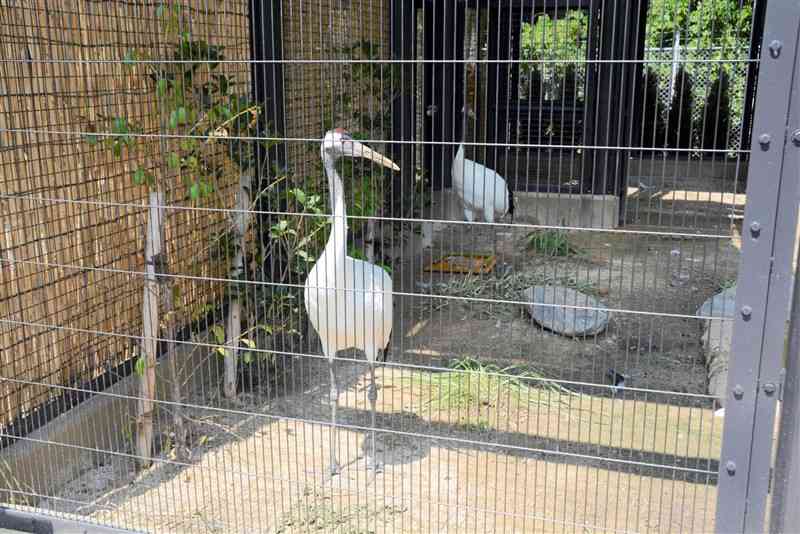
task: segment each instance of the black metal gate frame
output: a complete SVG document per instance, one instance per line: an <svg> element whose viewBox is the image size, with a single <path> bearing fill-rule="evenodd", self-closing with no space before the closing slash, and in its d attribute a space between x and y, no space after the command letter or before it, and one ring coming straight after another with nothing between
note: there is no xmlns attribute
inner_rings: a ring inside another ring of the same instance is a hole
<svg viewBox="0 0 800 534"><path fill-rule="evenodd" d="M800 147L797 142L800 117L798 34L800 27L800 1L772 0L767 5L765 32L761 51L758 90L753 127L746 210L742 233L742 247L737 292L722 448L716 517L716 530L721 533L744 532L765 532L765 513L770 485L775 417L782 386L784 337L791 295L792 267L797 226Z"/></svg>

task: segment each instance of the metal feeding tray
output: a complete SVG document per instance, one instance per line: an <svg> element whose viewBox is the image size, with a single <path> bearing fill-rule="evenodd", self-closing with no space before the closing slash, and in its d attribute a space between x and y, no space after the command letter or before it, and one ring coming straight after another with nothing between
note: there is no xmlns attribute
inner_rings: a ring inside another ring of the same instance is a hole
<svg viewBox="0 0 800 534"><path fill-rule="evenodd" d="M494 268L497 262L495 255L473 254L450 254L435 260L423 270L430 272L454 273L475 274L483 274L490 273Z"/></svg>

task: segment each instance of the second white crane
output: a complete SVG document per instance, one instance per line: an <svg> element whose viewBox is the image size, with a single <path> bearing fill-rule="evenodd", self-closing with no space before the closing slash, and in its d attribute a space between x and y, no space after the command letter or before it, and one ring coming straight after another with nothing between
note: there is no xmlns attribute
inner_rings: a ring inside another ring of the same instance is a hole
<svg viewBox="0 0 800 534"><path fill-rule="evenodd" d="M515 208L513 192L509 188L504 178L495 171L464 157L464 146L460 145L452 166L453 187L462 203L466 220L470 222L481 219L486 222L492 223L508 214L513 221Z"/></svg>

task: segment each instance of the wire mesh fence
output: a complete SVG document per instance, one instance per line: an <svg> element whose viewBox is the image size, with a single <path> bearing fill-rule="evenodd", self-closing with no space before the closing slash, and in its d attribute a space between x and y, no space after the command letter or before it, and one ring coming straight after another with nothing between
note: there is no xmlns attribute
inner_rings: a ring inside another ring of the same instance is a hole
<svg viewBox="0 0 800 534"><path fill-rule="evenodd" d="M715 523L731 338L764 2L724 0L657 2L570 0L547 2L348 0L247 2L249 1L0 2L0 170L3 236L0 246L0 501L116 527L156 532L416 532L713 531ZM679 55L664 40L683 34Z"/></svg>

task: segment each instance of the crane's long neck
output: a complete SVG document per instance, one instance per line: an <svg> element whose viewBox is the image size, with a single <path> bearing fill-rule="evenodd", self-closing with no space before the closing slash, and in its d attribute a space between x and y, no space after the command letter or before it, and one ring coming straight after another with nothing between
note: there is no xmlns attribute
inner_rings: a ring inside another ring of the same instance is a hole
<svg viewBox="0 0 800 534"><path fill-rule="evenodd" d="M323 162L325 170L329 183L330 201L333 217L333 227L323 253L329 257L333 257L338 262L343 262L347 251L346 242L347 232L346 211L343 182L336 171L335 166L335 159L327 154L323 154Z"/></svg>

